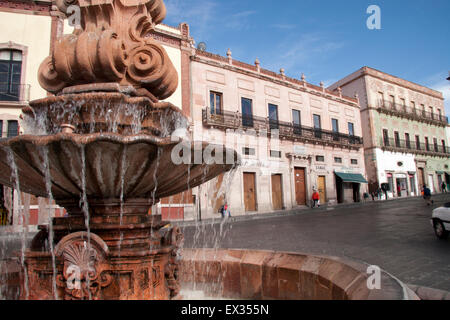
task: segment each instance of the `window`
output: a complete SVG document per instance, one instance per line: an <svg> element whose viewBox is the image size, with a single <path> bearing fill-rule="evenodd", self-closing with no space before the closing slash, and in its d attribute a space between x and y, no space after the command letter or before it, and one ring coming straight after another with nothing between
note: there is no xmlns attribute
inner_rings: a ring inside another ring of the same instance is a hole
<svg viewBox="0 0 450 320"><path fill-rule="evenodd" d="M242 122L243 126L248 127L253 127L253 122L252 105L252 101L251 99L243 98L241 99L242 111Z"/></svg>
<svg viewBox="0 0 450 320"><path fill-rule="evenodd" d="M0 139L2 137L3 131L3 120L0 120Z"/></svg>
<svg viewBox="0 0 450 320"><path fill-rule="evenodd" d="M388 146L390 145L389 142L389 134L387 129L383 129L383 140L384 146Z"/></svg>
<svg viewBox="0 0 450 320"><path fill-rule="evenodd" d="M342 158L338 157L335 157L334 160L335 164L336 163L342 164Z"/></svg>
<svg viewBox="0 0 450 320"><path fill-rule="evenodd" d="M411 107L413 112L415 113L416 111L416 106L414 101L411 101Z"/></svg>
<svg viewBox="0 0 450 320"><path fill-rule="evenodd" d="M429 107L430 116L433 120L434 118L434 112L433 107Z"/></svg>
<svg viewBox="0 0 450 320"><path fill-rule="evenodd" d="M20 84L21 80L22 58L22 53L17 50L0 50L0 101L19 101L20 97Z"/></svg>
<svg viewBox="0 0 450 320"><path fill-rule="evenodd" d="M404 111L406 111L406 100L402 98L399 100L401 101L401 105Z"/></svg>
<svg viewBox="0 0 450 320"><path fill-rule="evenodd" d="M437 109L438 113L438 120L441 121L442 121L442 113L441 109Z"/></svg>
<svg viewBox="0 0 450 320"><path fill-rule="evenodd" d="M420 136L416 135L415 137L416 141L416 148L417 150L421 150Z"/></svg>
<svg viewBox="0 0 450 320"><path fill-rule="evenodd" d="M325 162L325 157L323 156L316 156L316 162Z"/></svg>
<svg viewBox="0 0 450 320"><path fill-rule="evenodd" d="M338 141L339 139L339 124L337 119L332 119L332 123L333 139L334 141Z"/></svg>
<svg viewBox="0 0 450 320"><path fill-rule="evenodd" d="M222 100L222 93L215 92L211 91L210 94L210 108L211 114L222 114L222 105L223 107Z"/></svg>
<svg viewBox="0 0 450 320"><path fill-rule="evenodd" d="M281 154L282 155L280 151L276 151L272 150L270 152L270 157L275 158L281 158Z"/></svg>
<svg viewBox="0 0 450 320"><path fill-rule="evenodd" d="M397 148L400 148L400 141L399 132L395 131L394 133L395 145Z"/></svg>
<svg viewBox="0 0 450 320"><path fill-rule="evenodd" d="M434 138L433 141L434 146L434 150L435 152L439 152L438 143L438 142L437 138Z"/></svg>
<svg viewBox="0 0 450 320"><path fill-rule="evenodd" d="M279 128L278 123L278 106L273 104L269 104L268 106L269 116L269 121L270 129L277 129Z"/></svg>
<svg viewBox="0 0 450 320"><path fill-rule="evenodd" d="M427 137L425 137L425 143L426 151L430 151L429 138Z"/></svg>
<svg viewBox="0 0 450 320"><path fill-rule="evenodd" d="M392 95L390 95L389 98L389 104L391 109L395 109L395 97Z"/></svg>
<svg viewBox="0 0 450 320"><path fill-rule="evenodd" d="M7 133L7 137L13 137L18 136L19 132L18 121L14 120L9 120L8 123Z"/></svg>
<svg viewBox="0 0 450 320"><path fill-rule="evenodd" d="M355 136L354 128L354 124L350 122L348 124L348 131L350 136Z"/></svg>
<svg viewBox="0 0 450 320"><path fill-rule="evenodd" d="M320 139L322 138L321 127L321 119L320 115L318 115L314 114L313 117L314 129L315 137Z"/></svg>
<svg viewBox="0 0 450 320"><path fill-rule="evenodd" d="M358 165L358 160L356 159L351 159L351 164L354 165Z"/></svg>
<svg viewBox="0 0 450 320"><path fill-rule="evenodd" d="M446 143L445 140L443 140L441 141L443 153L447 153L446 147Z"/></svg>
<svg viewBox="0 0 450 320"><path fill-rule="evenodd" d="M422 116L425 117L426 115L425 105L423 104L421 104L421 106Z"/></svg>
<svg viewBox="0 0 450 320"><path fill-rule="evenodd" d="M243 154L248 156L252 156L255 155L255 149L253 148L244 147L243 150Z"/></svg>
<svg viewBox="0 0 450 320"><path fill-rule="evenodd" d="M406 148L411 149L410 137L409 133L405 133L405 138Z"/></svg>
<svg viewBox="0 0 450 320"><path fill-rule="evenodd" d="M293 120L294 134L301 135L301 112L302 111L293 109L292 112Z"/></svg>
<svg viewBox="0 0 450 320"><path fill-rule="evenodd" d="M384 94L382 92L378 92L378 106L383 108L384 106L385 108L384 99Z"/></svg>

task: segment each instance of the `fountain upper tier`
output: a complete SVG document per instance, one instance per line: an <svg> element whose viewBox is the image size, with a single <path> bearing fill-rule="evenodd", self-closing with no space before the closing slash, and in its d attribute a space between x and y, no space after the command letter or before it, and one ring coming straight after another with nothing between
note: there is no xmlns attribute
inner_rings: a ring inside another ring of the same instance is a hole
<svg viewBox="0 0 450 320"><path fill-rule="evenodd" d="M63 36L56 41L51 54L40 66L38 76L41 86L48 91L58 95L66 87L90 84L97 84L99 90L102 83L117 83L124 87L130 86L140 91L139 95L153 96L155 101L165 99L174 93L178 85L178 76L177 72L163 47L151 37L155 27L164 19L166 11L163 0L57 0L54 8L63 16L67 14L69 5L76 5L80 8L79 25L72 34Z"/></svg>
<svg viewBox="0 0 450 320"><path fill-rule="evenodd" d="M13 182L10 177L15 176L10 163L4 162L8 157L8 147L12 150L20 181L21 191L47 198L46 182L49 176L51 181L53 198L67 209L73 206L80 210L79 201L84 191L91 206L95 206L96 201L105 202L117 201L116 207L120 207L120 198L126 203L135 199L145 199L144 214L149 207L161 198L170 196L198 186L231 169L238 160L237 152L224 148L223 161L210 164L174 164L172 156L178 156L177 151L171 152L182 141L169 138L161 139L146 134L127 136L111 133L97 133L88 135L62 134L48 136L22 136L0 142L0 183L13 187ZM204 144L199 146L202 152L208 145ZM190 149L194 149L194 144L189 144ZM69 206L66 202L73 202Z"/></svg>

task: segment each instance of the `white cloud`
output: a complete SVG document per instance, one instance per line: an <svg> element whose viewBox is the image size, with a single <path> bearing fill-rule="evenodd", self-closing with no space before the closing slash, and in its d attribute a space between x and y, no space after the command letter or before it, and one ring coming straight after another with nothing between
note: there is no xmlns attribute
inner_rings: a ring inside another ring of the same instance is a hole
<svg viewBox="0 0 450 320"><path fill-rule="evenodd" d="M214 0L197 0L186 2L182 0L166 0L165 3L167 10L167 17L166 19L169 23L177 25L182 22L187 22L195 33L197 39L205 40L209 34L211 24L214 23L217 16L217 9L220 4Z"/></svg>

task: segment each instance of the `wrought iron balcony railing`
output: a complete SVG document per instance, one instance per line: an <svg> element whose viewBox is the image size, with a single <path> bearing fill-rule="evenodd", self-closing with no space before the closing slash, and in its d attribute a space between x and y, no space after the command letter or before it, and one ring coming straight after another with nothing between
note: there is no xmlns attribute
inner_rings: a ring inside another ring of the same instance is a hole
<svg viewBox="0 0 450 320"><path fill-rule="evenodd" d="M357 149L363 147L363 138L321 129L318 129L281 121L276 121L272 119L250 115L244 115L240 113L224 111L223 112L211 114L209 107L203 110L203 123L208 126L212 126L225 129L253 129L258 132L265 131L272 134L274 130L278 130L279 137L290 140L296 140L314 143L324 144Z"/></svg>
<svg viewBox="0 0 450 320"><path fill-rule="evenodd" d="M428 144L411 140L404 140L392 138L381 138L381 145L384 149L394 151L398 151L408 153L443 156L450 157L450 147L442 145L432 143L428 143Z"/></svg>
<svg viewBox="0 0 450 320"><path fill-rule="evenodd" d="M428 111L420 110L416 108L412 108L407 106L395 103L388 101L378 101L378 110L381 112L394 115L408 118L413 120L431 122L440 125L447 125L449 122L449 118L444 115L437 113L433 113Z"/></svg>
<svg viewBox="0 0 450 320"><path fill-rule="evenodd" d="M28 84L1 83L0 83L0 102L4 101L9 102L28 102L30 99L30 87L32 87Z"/></svg>

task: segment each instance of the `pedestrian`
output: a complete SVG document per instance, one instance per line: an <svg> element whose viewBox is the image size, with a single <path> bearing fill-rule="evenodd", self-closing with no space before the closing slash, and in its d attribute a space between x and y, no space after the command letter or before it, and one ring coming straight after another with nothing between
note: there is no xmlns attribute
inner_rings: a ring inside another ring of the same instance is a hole
<svg viewBox="0 0 450 320"><path fill-rule="evenodd" d="M312 203L312 208L315 208L317 204L318 207L320 207L320 195L318 191L316 190L313 191L312 199L313 205Z"/></svg>
<svg viewBox="0 0 450 320"><path fill-rule="evenodd" d="M431 198L432 197L431 192L431 191L425 184L423 187L423 195L424 201L425 199L428 206L429 206L435 203L434 202Z"/></svg>
<svg viewBox="0 0 450 320"><path fill-rule="evenodd" d="M219 211L221 214L222 218L226 217L225 216L225 205L222 205L219 210Z"/></svg>
<svg viewBox="0 0 450 320"><path fill-rule="evenodd" d="M378 200L382 200L382 189L379 187L378 187L376 192Z"/></svg>
<svg viewBox="0 0 450 320"><path fill-rule="evenodd" d="M443 193L447 193L446 188L446 183L444 182L442 182L442 187L441 185L442 191Z"/></svg>
<svg viewBox="0 0 450 320"><path fill-rule="evenodd" d="M364 200L364 202L367 202L370 196L368 192L365 192L363 196Z"/></svg>
<svg viewBox="0 0 450 320"><path fill-rule="evenodd" d="M231 213L229 207L229 205L227 204L225 204L224 209L224 216L231 217Z"/></svg>

